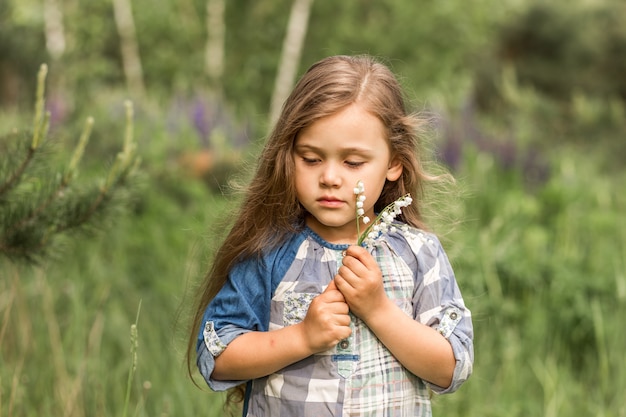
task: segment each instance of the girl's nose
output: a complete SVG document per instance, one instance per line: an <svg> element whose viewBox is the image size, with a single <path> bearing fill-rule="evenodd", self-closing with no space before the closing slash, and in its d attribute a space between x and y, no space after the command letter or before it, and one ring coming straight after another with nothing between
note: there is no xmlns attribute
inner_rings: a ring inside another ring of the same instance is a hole
<svg viewBox="0 0 626 417"><path fill-rule="evenodd" d="M329 165L325 166L321 173L320 180L321 185L329 187L338 187L341 183L341 179L336 167L333 167L332 164L327 164Z"/></svg>

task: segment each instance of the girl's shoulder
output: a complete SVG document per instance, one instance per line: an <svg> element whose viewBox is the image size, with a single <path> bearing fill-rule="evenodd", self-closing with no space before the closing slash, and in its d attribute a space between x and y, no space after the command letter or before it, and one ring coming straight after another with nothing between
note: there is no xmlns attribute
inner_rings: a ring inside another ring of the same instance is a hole
<svg viewBox="0 0 626 417"><path fill-rule="evenodd" d="M265 275L269 274L279 276L283 275L296 258L306 260L320 249L335 251L342 251L347 249L349 245L345 244L334 244L327 242L319 236L308 227L304 227L285 236L281 243L273 247L269 247L262 251L260 255L246 258L237 263L234 269L238 270L243 269L245 270L254 269Z"/></svg>
<svg viewBox="0 0 626 417"><path fill-rule="evenodd" d="M430 248L432 249L441 247L441 243L436 234L401 222L394 222L393 226L390 231L385 235L386 239L392 242L396 242L398 244L408 245L419 251Z"/></svg>
<svg viewBox="0 0 626 417"><path fill-rule="evenodd" d="M284 272L288 266L295 258L303 243L307 238L306 234L300 231L288 234L284 239L281 244L263 251L261 257L251 262L261 263L265 269L270 269L270 272L278 273L280 276L281 270Z"/></svg>
<svg viewBox="0 0 626 417"><path fill-rule="evenodd" d="M393 231L386 234L385 239L396 254L400 256L409 264L420 264L424 265L436 263L438 259L447 258L445 251L439 239L436 234L402 223L397 222Z"/></svg>

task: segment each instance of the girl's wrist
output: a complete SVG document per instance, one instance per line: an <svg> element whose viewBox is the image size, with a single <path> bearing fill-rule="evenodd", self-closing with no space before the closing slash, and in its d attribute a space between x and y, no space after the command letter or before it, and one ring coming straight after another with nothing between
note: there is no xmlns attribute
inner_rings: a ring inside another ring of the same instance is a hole
<svg viewBox="0 0 626 417"><path fill-rule="evenodd" d="M306 329L305 323L303 321L289 326L293 332L293 336L292 343L294 343L294 349L302 355L302 358L305 358L314 354L318 352L312 347L313 343L311 342L310 337Z"/></svg>
<svg viewBox="0 0 626 417"><path fill-rule="evenodd" d="M377 305L376 308L366 309L365 313L358 317L374 332L380 326L388 326L393 323L390 319L398 308L394 302L385 295Z"/></svg>

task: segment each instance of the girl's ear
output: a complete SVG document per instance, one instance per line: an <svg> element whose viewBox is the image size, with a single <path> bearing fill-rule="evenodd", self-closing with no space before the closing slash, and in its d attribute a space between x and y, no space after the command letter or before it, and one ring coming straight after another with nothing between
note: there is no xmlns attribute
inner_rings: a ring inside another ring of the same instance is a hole
<svg viewBox="0 0 626 417"><path fill-rule="evenodd" d="M395 181L399 179L403 171L403 167L399 159L395 158L390 161L386 177L388 181Z"/></svg>

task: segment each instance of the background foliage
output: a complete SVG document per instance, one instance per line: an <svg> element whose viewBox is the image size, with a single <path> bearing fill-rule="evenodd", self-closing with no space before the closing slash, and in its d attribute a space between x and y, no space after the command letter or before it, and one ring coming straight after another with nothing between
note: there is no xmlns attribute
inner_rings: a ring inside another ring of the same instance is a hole
<svg viewBox="0 0 626 417"><path fill-rule="evenodd" d="M474 319L476 335L475 375L457 394L434 398L434 415L487 416L626 416L626 363L623 325L626 309L626 202L623 194L626 120L626 52L626 5L620 0L535 1L451 0L433 2L398 0L335 2L313 1L299 72L321 57L333 54L371 53L385 59L400 77L415 108L434 117L428 140L434 158L448 167L457 178L460 197L447 196L431 211L433 227L442 237ZM0 3L0 133L4 142L21 138L8 132L27 130L31 122L37 69L43 61L49 64L47 107L51 114L50 139L62 156L70 154L88 116L96 120L81 168L81 176L98 179L115 158L125 121L124 100L130 97L135 107L134 135L142 161L143 183L123 214L100 235L67 242L61 256L32 265L0 258L0 416L105 416L126 414L125 393L130 388L130 414L142 416L222 415L222 395L195 388L186 374L183 359L190 295L206 269L237 196L230 183L246 181L267 128L267 114L292 1L226 1L224 73L217 89L205 72L206 0L131 1L146 92L140 95L127 84L111 0L8 0ZM57 56L46 46L45 5L53 2L63 11L65 51ZM140 306L137 349L132 349L130 333ZM137 359L134 377L127 383L135 354Z"/></svg>

